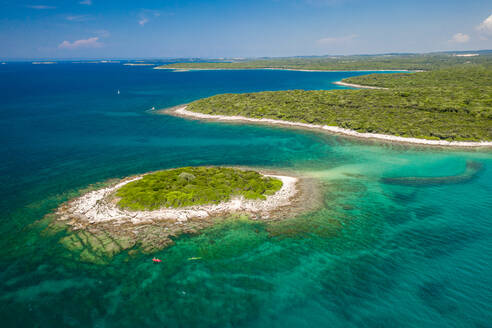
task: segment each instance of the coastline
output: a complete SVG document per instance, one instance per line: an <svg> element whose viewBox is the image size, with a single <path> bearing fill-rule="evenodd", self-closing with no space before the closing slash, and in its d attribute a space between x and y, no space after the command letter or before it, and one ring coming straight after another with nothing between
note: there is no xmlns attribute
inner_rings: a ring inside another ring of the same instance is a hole
<svg viewBox="0 0 492 328"><path fill-rule="evenodd" d="M115 225L130 224L135 225L152 223L156 221L165 221L182 224L192 219L207 219L239 212L251 214L255 218L269 219L272 212L290 205L292 199L299 196L300 191L298 187L299 177L261 173L267 177L273 177L282 180L282 187L275 194L267 196L265 200L249 200L242 197L232 197L229 201L216 204L197 205L180 208L162 208L150 211L134 211L118 208L114 192L128 183L141 179L143 175L127 178L117 184L89 192L70 201L58 209L56 213L60 221L65 221L75 228L80 228L88 224L111 223Z"/></svg>
<svg viewBox="0 0 492 328"><path fill-rule="evenodd" d="M122 65L127 66L154 66L157 64L147 63L125 63Z"/></svg>
<svg viewBox="0 0 492 328"><path fill-rule="evenodd" d="M368 86L356 84L348 83L340 81L336 81L338 82L333 82L333 84L339 85L341 86L357 88L368 89L374 89L385 90L389 90L389 88L380 87L372 86Z"/></svg>
<svg viewBox="0 0 492 328"><path fill-rule="evenodd" d="M269 67L253 68L202 68L168 67L157 66L152 69L159 70L173 70L177 72L198 71L224 70L279 70L290 71L313 72L396 72L394 71L403 72L422 72L425 70L419 70L397 69L377 69L369 70L371 69L361 70L354 69L340 70L341 69L335 70L309 69L282 68Z"/></svg>
<svg viewBox="0 0 492 328"><path fill-rule="evenodd" d="M263 118L259 119L240 116L212 115L194 112L187 110L187 106L179 106L168 109L162 110L159 113L167 113L176 116L195 119L217 121L244 122L262 124L295 127L326 132L332 134L343 135L363 139L372 139L382 141L403 143L430 146L461 147L467 148L474 147L492 147L492 141L482 141L478 142L468 141L457 141L433 140L395 136L375 133L363 133L348 129L335 126L321 125L297 122L293 122L273 119Z"/></svg>

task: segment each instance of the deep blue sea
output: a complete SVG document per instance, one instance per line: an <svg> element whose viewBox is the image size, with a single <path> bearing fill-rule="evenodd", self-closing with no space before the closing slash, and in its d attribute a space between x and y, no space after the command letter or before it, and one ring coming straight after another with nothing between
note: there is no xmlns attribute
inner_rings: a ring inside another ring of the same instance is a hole
<svg viewBox="0 0 492 328"><path fill-rule="evenodd" d="M481 150L447 150L363 141L305 131L261 126L202 122L151 113L148 109L169 107L219 93L296 89L337 89L332 82L368 72L303 72L272 70L193 71L177 72L116 64L59 63L52 65L10 63L0 66L0 327L400 327L492 327L492 152ZM107 265L83 263L59 243L60 236L47 234L35 223L89 184L160 169L189 165L242 165L289 169L321 180L324 194L322 209L272 224L249 221L227 222L205 230L200 235L179 237L173 246L148 256L117 256ZM431 180L425 178L461 175L470 161L482 167L472 178ZM411 178L412 183L385 183L386 178ZM159 265L152 264L153 255L165 260ZM187 261L191 257L199 257L200 261Z"/></svg>

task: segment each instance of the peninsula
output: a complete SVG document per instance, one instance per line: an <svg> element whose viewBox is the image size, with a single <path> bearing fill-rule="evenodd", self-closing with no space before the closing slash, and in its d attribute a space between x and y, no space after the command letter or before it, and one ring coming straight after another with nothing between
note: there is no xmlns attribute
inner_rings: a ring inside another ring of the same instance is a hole
<svg viewBox="0 0 492 328"><path fill-rule="evenodd" d="M349 78L342 81L346 86L368 86L372 89L356 90L318 90L314 91L296 90L217 95L192 102L184 108L174 109L166 112L176 115L200 119L228 121L242 121L293 126L318 129L332 133L338 133L363 138L441 146L460 146L465 147L492 146L492 105L490 96L492 92L492 67L487 65L461 65L456 67L413 73L373 74Z"/></svg>

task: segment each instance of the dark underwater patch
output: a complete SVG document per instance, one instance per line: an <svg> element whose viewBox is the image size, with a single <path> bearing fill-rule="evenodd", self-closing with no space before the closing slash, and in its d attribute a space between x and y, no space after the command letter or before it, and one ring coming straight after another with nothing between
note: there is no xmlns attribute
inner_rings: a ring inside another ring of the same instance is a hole
<svg viewBox="0 0 492 328"><path fill-rule="evenodd" d="M413 249L416 253L428 258L435 258L441 256L449 255L457 251L466 247L471 243L483 237L478 233L470 230L441 226L443 227L434 227L428 226L426 227L417 228L405 231L395 236L395 240L398 240L401 246L409 249Z"/></svg>
<svg viewBox="0 0 492 328"><path fill-rule="evenodd" d="M465 169L463 173L457 175L437 177L384 177L380 180L386 184L392 184L414 186L431 186L435 185L456 184L468 182L478 176L478 175L483 169L483 164L478 162L471 161L467 161Z"/></svg>
<svg viewBox="0 0 492 328"><path fill-rule="evenodd" d="M458 307L455 303L450 300L454 299L449 295L449 290L447 284L443 282L439 281L429 281L422 284L419 288L417 292L418 297L423 301L423 303L432 308L440 314L443 315L451 314L456 311Z"/></svg>

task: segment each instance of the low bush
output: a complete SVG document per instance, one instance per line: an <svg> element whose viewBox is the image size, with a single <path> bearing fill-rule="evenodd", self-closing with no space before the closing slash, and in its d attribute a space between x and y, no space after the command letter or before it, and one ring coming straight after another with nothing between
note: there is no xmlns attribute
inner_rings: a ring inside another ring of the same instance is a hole
<svg viewBox="0 0 492 328"><path fill-rule="evenodd" d="M278 178L266 177L255 171L218 167L183 167L144 175L142 179L127 184L117 190L116 196L120 198L118 205L123 208L134 210L152 210L164 207L180 207L216 203L227 201L233 196L243 196L248 199L265 199L267 195L272 195L282 187L282 183Z"/></svg>

